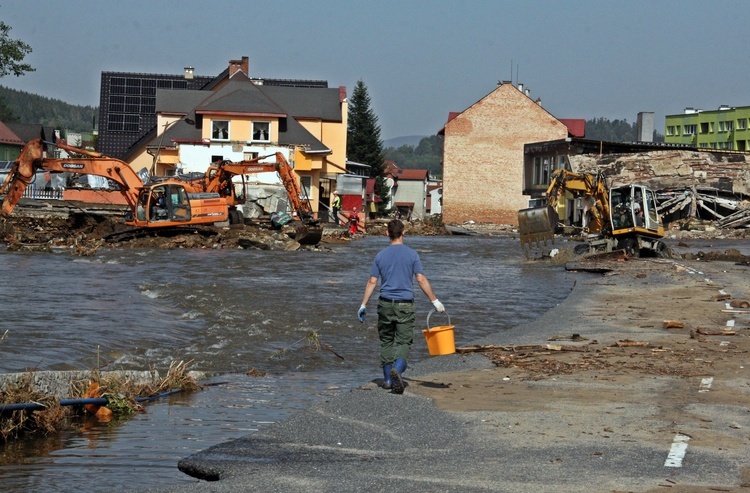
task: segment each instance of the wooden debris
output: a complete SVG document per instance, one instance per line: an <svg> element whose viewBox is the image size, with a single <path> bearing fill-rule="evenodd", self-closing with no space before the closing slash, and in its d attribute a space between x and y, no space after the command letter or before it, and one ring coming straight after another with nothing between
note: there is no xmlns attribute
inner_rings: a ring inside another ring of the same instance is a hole
<svg viewBox="0 0 750 493"><path fill-rule="evenodd" d="M623 341L618 341L610 345L609 347L648 347L650 343L643 341L621 340Z"/></svg>
<svg viewBox="0 0 750 493"><path fill-rule="evenodd" d="M736 335L736 331L731 331L733 330L726 329L719 331L711 331L699 328L698 327L695 331L699 334L704 335L710 335L731 336Z"/></svg>
<svg viewBox="0 0 750 493"><path fill-rule="evenodd" d="M677 328L681 328L679 329L685 328L685 326L683 322L672 320L664 320L663 323L663 327L664 329Z"/></svg>
<svg viewBox="0 0 750 493"><path fill-rule="evenodd" d="M730 302L730 306L734 308L744 308L742 309L750 308L750 301L744 300L734 300Z"/></svg>
<svg viewBox="0 0 750 493"><path fill-rule="evenodd" d="M712 301L724 301L730 299L731 299L731 295L727 294L717 294L712 297Z"/></svg>

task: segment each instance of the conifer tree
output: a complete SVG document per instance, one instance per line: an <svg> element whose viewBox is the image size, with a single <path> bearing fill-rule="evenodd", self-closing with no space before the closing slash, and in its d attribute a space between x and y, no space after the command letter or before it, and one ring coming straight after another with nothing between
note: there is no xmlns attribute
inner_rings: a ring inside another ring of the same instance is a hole
<svg viewBox="0 0 750 493"><path fill-rule="evenodd" d="M367 89L363 81L359 80L356 85L349 101L347 147L347 159L356 162L370 166L370 177L375 179L375 193L382 198L383 202L378 203L378 215L385 215L390 189L385 180L383 174L385 167L383 148L377 117L370 106L371 102Z"/></svg>

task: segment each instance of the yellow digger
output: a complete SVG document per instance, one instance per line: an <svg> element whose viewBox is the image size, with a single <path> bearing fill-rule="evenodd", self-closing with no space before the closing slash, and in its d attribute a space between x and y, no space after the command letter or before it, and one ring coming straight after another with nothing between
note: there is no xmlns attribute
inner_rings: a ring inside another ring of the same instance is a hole
<svg viewBox="0 0 750 493"><path fill-rule="evenodd" d="M558 225L558 205L566 192L583 202L582 224L586 242L575 249L576 254L610 252L619 249L634 257L642 255L667 256L669 250L662 240L665 231L658 210L654 192L642 185L624 185L608 189L603 175L590 173L574 173L564 169L558 169L552 175L551 182L546 192L547 205L520 210L518 214L519 231L522 245L524 249L554 241L554 235Z"/></svg>

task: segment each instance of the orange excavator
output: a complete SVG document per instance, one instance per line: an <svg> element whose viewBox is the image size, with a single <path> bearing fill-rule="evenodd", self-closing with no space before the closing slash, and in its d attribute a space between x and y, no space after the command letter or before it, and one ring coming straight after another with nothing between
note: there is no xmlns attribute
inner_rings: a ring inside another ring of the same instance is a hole
<svg viewBox="0 0 750 493"><path fill-rule="evenodd" d="M28 186L33 180L37 171L62 172L101 176L113 181L118 185L130 208L125 223L139 230L147 230L211 224L228 220L228 200L217 193L196 192L180 180L172 179L145 184L138 174L125 162L91 151L70 146L63 141L53 144L36 139L26 144L0 189L0 194L5 193L0 214L4 216L10 215ZM45 158L45 144L55 145L59 148L83 157Z"/></svg>
<svg viewBox="0 0 750 493"><path fill-rule="evenodd" d="M217 193L226 200L229 210L230 223L243 223L242 213L235 206L246 203L246 198L244 194L245 186L245 176L265 172L277 172L287 192L291 207L296 214L297 220L293 225L295 230L294 239L303 244L318 244L322 236L322 229L319 224L319 220L314 218L314 213L309 200L305 197L292 168L282 153L277 153L237 162L223 161L212 164L203 177L185 180L188 189L194 192ZM274 156L276 162L260 162ZM236 185L242 185L238 188L243 191L238 195ZM287 220L293 220L291 216L286 215ZM285 224L282 218L281 223ZM235 181L239 177L239 182Z"/></svg>

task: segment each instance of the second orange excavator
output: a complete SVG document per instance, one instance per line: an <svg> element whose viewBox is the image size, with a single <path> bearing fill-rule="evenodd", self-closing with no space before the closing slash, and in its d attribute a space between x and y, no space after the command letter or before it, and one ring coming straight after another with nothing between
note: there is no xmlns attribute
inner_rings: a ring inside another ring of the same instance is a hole
<svg viewBox="0 0 750 493"><path fill-rule="evenodd" d="M322 235L322 230L318 219L314 219L314 213L308 198L303 196L303 191L288 161L282 153L277 153L239 162L223 161L212 164L203 176L184 181L191 192L216 193L226 200L229 210L230 223L239 223L243 221L242 214L235 206L246 203L245 189L245 179L247 175L268 172L276 172L280 178L289 199L291 207L297 219L292 218L295 232L294 239L303 244L316 244L320 242ZM272 157L276 160L273 162L263 162ZM237 189L242 191L239 195Z"/></svg>

